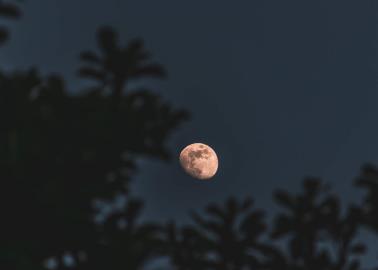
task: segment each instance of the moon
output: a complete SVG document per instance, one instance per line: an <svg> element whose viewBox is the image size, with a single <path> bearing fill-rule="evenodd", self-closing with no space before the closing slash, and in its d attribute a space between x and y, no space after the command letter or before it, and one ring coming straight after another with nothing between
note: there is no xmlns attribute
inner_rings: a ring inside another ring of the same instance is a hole
<svg viewBox="0 0 378 270"><path fill-rule="evenodd" d="M187 173L193 177L202 180L207 180L213 177L216 173L218 169L218 158L214 150L209 146L205 144L201 143L194 143L187 146L181 151L180 156L180 163L182 167L185 171Z"/></svg>

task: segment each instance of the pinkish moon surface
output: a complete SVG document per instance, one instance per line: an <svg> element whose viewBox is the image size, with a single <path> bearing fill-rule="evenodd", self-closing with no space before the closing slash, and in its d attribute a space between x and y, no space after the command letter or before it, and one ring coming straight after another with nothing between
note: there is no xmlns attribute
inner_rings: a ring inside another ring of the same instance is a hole
<svg viewBox="0 0 378 270"><path fill-rule="evenodd" d="M214 150L209 146L205 144L201 143L194 143L187 146L181 151L180 156L180 163L183 169L190 175L195 178L202 180L206 180L212 178L216 173L218 169L218 158Z"/></svg>

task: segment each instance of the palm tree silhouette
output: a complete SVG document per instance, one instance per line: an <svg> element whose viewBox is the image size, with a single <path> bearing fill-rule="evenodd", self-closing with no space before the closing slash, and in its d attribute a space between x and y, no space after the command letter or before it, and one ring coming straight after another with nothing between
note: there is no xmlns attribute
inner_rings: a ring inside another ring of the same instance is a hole
<svg viewBox="0 0 378 270"><path fill-rule="evenodd" d="M223 207L213 204L210 205L205 209L210 218L204 218L196 213L192 213L193 220L195 221L195 226L185 226L181 230L177 230L174 225L169 225L168 236L168 242L172 244L170 252L173 265L178 269L209 269L230 270L253 269L262 269L267 262L265 257L270 254L271 248L267 245L263 244L260 238L266 229L266 225L264 221L264 213L260 210L252 210L253 201L249 199L239 202L235 198L230 198Z"/></svg>
<svg viewBox="0 0 378 270"><path fill-rule="evenodd" d="M144 88L123 93L130 83L138 79L166 78L166 72L160 64L151 61L151 53L146 50L141 39L133 39L124 47L120 46L117 33L111 27L101 27L96 34L99 52L83 51L80 55L82 66L79 70L79 76L96 80L96 87L85 93L69 94L62 78L56 75L42 77L36 69L8 73L0 72L0 177L4 184L0 190L1 231L0 236L0 269L13 270L47 269L42 263L53 256L56 260L56 269L99 270L108 269L142 270L151 259L168 255L174 268L182 270L361 270L361 256L367 248L356 240L361 223L376 233L378 229L378 169L371 165L364 166L355 184L367 190L362 206L342 206L339 197L329 192L329 188L316 178L305 178L300 195L278 190L273 197L284 210L277 213L271 232L266 224L264 211L253 208L252 199L238 200L231 197L223 205L210 204L202 215L195 212L191 214L193 224L178 226L172 222L165 226L140 221L143 203L130 192L132 175L139 170L135 158L148 157L167 160L171 157L166 143L172 133L190 115L184 110L176 109L159 95ZM96 211L92 204L99 200L110 202L119 193L126 198L122 208L111 212L100 225L93 221ZM17 4L0 2L0 17L15 19L21 14ZM9 38L8 28L0 27L0 46ZM74 259L74 266L65 264L64 256L68 251ZM110 90L111 96L105 94L106 90ZM263 236L271 236L267 241Z"/></svg>
<svg viewBox="0 0 378 270"><path fill-rule="evenodd" d="M357 230L359 225L359 221L360 212L358 208L353 206L348 207L346 215L341 214L340 200L334 195L328 194L328 187L322 183L319 179L313 178L306 178L303 183L304 193L297 195L292 195L283 191L277 191L275 194L275 200L287 210L283 213L279 213L275 220L274 227L271 235L273 239L281 239L288 236L288 247L289 253L281 256L274 269L328 269L332 270L353 269L361 269L359 259L353 256L362 255L365 251L365 246L360 243L356 243ZM330 254L336 254L334 257Z"/></svg>
<svg viewBox="0 0 378 270"><path fill-rule="evenodd" d="M151 55L144 47L143 40L139 39L133 39L124 47L120 47L117 33L111 27L105 26L99 29L97 35L97 41L101 53L100 55L92 51L84 51L79 55L84 64L79 70L79 75L82 77L96 79L100 84L100 88L109 87L114 98L113 101L117 102L123 91L126 84L133 80L147 77L164 78L166 75L164 68L159 64L150 61Z"/></svg>
<svg viewBox="0 0 378 270"><path fill-rule="evenodd" d="M124 210L115 212L111 215L99 229L99 234L97 238L97 242L87 250L87 260L78 265L77 270L96 269L128 269L137 270L144 269L146 263L155 257L159 255L162 243L159 234L161 230L158 225L150 223L139 223L138 219L141 213L143 204L140 200L129 197Z"/></svg>

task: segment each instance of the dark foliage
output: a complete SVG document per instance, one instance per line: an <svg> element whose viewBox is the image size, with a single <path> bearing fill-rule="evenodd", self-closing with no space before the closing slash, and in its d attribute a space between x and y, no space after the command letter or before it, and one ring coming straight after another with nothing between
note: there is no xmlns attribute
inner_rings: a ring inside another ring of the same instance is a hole
<svg viewBox="0 0 378 270"><path fill-rule="evenodd" d="M134 39L130 41L128 45L124 47L120 47L117 33L111 28L106 26L99 29L97 35L98 46L100 50L100 54L90 51L83 51L80 55L83 65L78 72L81 77L95 79L99 84L100 89L104 90L107 86L110 88L114 103L118 102L126 84L138 79L150 77L155 78L166 78L166 72L160 64L150 61L151 53L144 48L144 44L142 39ZM116 103L112 106L117 106Z"/></svg>
<svg viewBox="0 0 378 270"><path fill-rule="evenodd" d="M17 19L21 16L21 12L18 5L12 3L8 1L9 2L0 2L0 17L8 19ZM9 37L9 33L8 29L4 26L0 26L0 46L4 44L8 39Z"/></svg>
<svg viewBox="0 0 378 270"><path fill-rule="evenodd" d="M277 213L271 231L267 227L263 211L250 209L251 201L238 202L232 198L227 201L224 207L213 205L208 206L206 211L210 218L204 218L197 214L192 214L195 225L178 228L171 223L167 228L167 241L171 260L177 269L183 270L192 269L203 269L242 270L246 269L297 270L356 270L361 269L361 259L367 248L358 238L358 232L362 215L360 208L353 206L343 209L337 196L329 192L327 187L318 179L308 178L303 181L303 192L297 195L293 195L284 191L275 192L274 197L278 204L283 207L285 211ZM265 238L267 232L270 236L270 240Z"/></svg>
<svg viewBox="0 0 378 270"><path fill-rule="evenodd" d="M264 219L264 213L260 210L252 210L252 201L249 199L239 202L235 198L231 198L225 203L224 207L212 204L206 208L206 212L209 218L204 218L196 213L192 213L193 220L195 221L195 226L186 226L178 230L175 225L170 224L167 229L167 238L169 249L173 264L179 269L240 269L253 268L260 269L266 262L265 256L269 254L270 248L262 243L260 238L267 228Z"/></svg>
<svg viewBox="0 0 378 270"><path fill-rule="evenodd" d="M356 240L360 218L360 209L353 206L348 207L345 214L342 214L342 208L340 204L340 200L335 194L329 194L326 186L322 184L319 179L308 178L304 180L303 193L298 195L292 195L283 191L277 191L274 195L276 201L287 211L277 214L271 236L274 239L281 239L288 236L287 244L288 250L280 259L274 269L327 269L331 270L344 269L360 269L360 261L355 257L365 253L365 246Z"/></svg>
<svg viewBox="0 0 378 270"><path fill-rule="evenodd" d="M185 111L175 109L158 95L144 89L117 96L117 110L113 111L112 97L102 94L95 90L73 96L67 93L62 79L58 76L51 76L45 79L40 77L37 71L33 69L28 71L8 74L0 73L0 88L1 148L0 178L6 183L6 188L1 189L1 211L5 217L1 236L1 249L11 254L18 254L16 259L5 254L4 265L15 263L19 270L22 264L39 268L43 260L52 256L60 256L68 251L74 255L93 246L97 246L103 236L97 232L93 222L94 210L92 205L95 199L110 200L118 193L128 194L128 183L131 175L136 169L135 158L141 156L168 160L170 156L166 144L167 139L172 132L188 115ZM124 215L131 215L127 220L131 225L141 206L135 201L130 201ZM143 226L130 232L137 240L140 234L146 233L154 227ZM134 66L122 65L132 71ZM133 58L133 52L128 53Z"/></svg>
<svg viewBox="0 0 378 270"><path fill-rule="evenodd" d="M363 223L368 226L372 229L378 232L378 169L374 165L370 164L366 164L366 165L362 167L361 172L356 182L357 186L364 188L366 190L367 194L366 194L362 210L364 215L363 216Z"/></svg>

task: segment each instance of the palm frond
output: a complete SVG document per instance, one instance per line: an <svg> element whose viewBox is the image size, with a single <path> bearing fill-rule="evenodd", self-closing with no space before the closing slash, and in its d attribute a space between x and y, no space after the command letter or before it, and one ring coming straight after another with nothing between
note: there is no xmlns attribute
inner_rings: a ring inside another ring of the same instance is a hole
<svg viewBox="0 0 378 270"><path fill-rule="evenodd" d="M80 77L86 78L90 78L95 79L100 81L104 81L106 76L103 72L93 68L87 67L83 67L81 68L80 68L78 73Z"/></svg>
<svg viewBox="0 0 378 270"><path fill-rule="evenodd" d="M140 67L136 68L135 70L131 70L130 75L131 78L137 79L143 77L165 78L166 78L167 74L165 70L161 65L157 64L150 64Z"/></svg>
<svg viewBox="0 0 378 270"><path fill-rule="evenodd" d="M118 36L116 32L112 28L108 26L100 27L97 33L97 38L98 44L101 50L106 54L112 54L118 47Z"/></svg>
<svg viewBox="0 0 378 270"><path fill-rule="evenodd" d="M101 61L100 57L93 52L89 51L84 51L80 53L80 59L83 61L90 63L96 64L100 64L101 62Z"/></svg>

